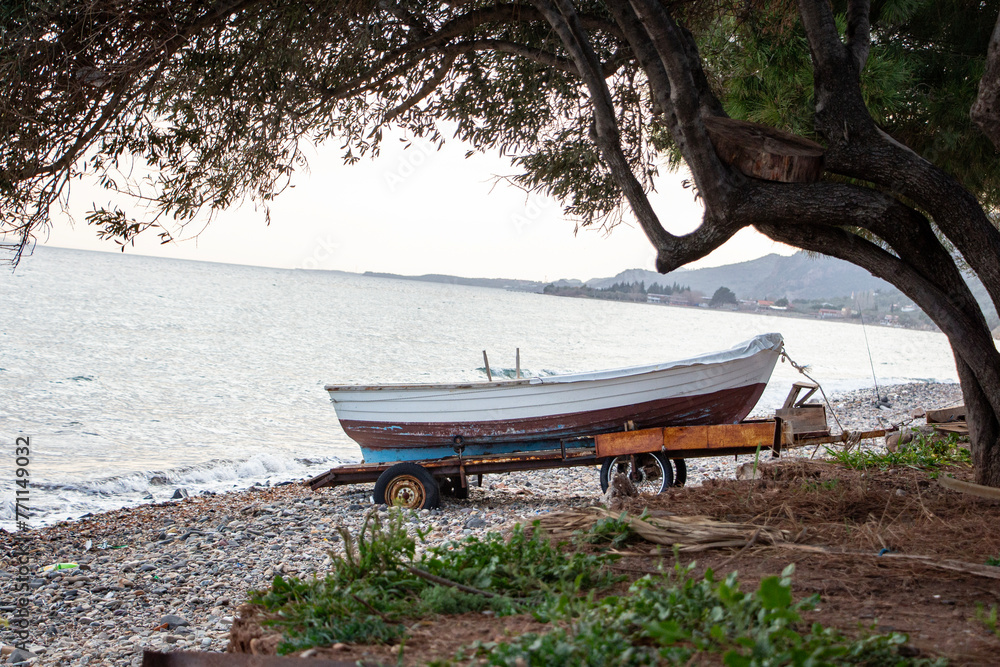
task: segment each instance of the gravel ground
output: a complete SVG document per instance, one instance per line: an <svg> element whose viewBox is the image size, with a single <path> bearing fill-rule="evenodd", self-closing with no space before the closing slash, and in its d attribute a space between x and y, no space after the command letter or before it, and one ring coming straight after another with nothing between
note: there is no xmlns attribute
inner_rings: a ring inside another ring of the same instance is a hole
<svg viewBox="0 0 1000 667"><path fill-rule="evenodd" d="M370 505L371 485L346 486L314 493L298 484L279 486L119 510L56 526L10 534L0 531L0 544L8 555L20 545L28 551L30 647L37 657L27 659L34 665L140 665L142 649L224 651L234 613L251 589L264 588L275 574L306 576L322 572L329 563L328 551L343 548L335 526L341 525L356 533ZM601 500L597 469L588 467L486 476L483 488L472 488L469 500L443 499L442 508L411 513L411 524L430 531L426 542L432 544L503 529L551 510L595 504ZM962 400L958 384L906 384L881 389L891 407L876 408L872 389L833 397L831 402L844 428L856 431L909 421L914 409L940 407ZM737 465L753 457L692 459L688 463L688 485L710 478L733 478ZM9 557L0 573L0 614L12 619L19 580L17 565ZM79 564L72 570L42 572L43 566L64 561ZM22 657L2 650L4 665ZM810 455L812 451L800 450L787 455Z"/></svg>

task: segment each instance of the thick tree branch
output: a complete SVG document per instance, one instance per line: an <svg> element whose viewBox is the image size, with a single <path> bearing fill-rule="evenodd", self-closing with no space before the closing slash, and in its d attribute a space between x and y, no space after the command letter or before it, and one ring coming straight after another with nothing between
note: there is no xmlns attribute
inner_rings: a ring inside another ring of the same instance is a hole
<svg viewBox="0 0 1000 667"><path fill-rule="evenodd" d="M989 43L985 71L980 81L977 98L971 109L970 115L972 119L990 140L996 148L1000 149L1000 16L998 16Z"/></svg>
<svg viewBox="0 0 1000 667"><path fill-rule="evenodd" d="M659 248L670 243L673 237L663 228L644 191L627 160L621 145L619 130L613 101L602 73L601 64L597 58L569 0L533 0L536 7L552 27L575 63L582 79L590 94L594 119L592 135L613 177L627 199L642 228L655 247Z"/></svg>
<svg viewBox="0 0 1000 667"><path fill-rule="evenodd" d="M912 263L893 255L867 240L838 227L810 221L806 216L795 222L772 222L755 224L757 229L774 240L849 261L888 281L917 303L948 337L956 353L972 367L980 383L986 386L1000 386L1000 356L986 329L967 313L950 302L934 281L928 279L916 271ZM1000 413L1000 395L990 391L989 398L994 414Z"/></svg>
<svg viewBox="0 0 1000 667"><path fill-rule="evenodd" d="M718 158L701 118L702 94L696 82L694 72L700 71L700 60L692 61L692 55L697 59L696 50L662 5L655 0L629 0L647 35L658 54L671 85L670 94L677 119L678 131L674 138L706 203L706 218L725 228L731 235L742 226L737 221L727 220L724 216L728 201L736 185L734 175Z"/></svg>
<svg viewBox="0 0 1000 667"><path fill-rule="evenodd" d="M663 64L649 38L629 2L625 0L608 2L607 6L617 24L621 27L624 37L646 75L652 94L656 113L661 116L672 135L679 134L680 130L671 98L671 85Z"/></svg>
<svg viewBox="0 0 1000 667"><path fill-rule="evenodd" d="M850 0L848 8L847 47L853 58L858 71L862 71L866 65L871 45L870 6L870 0Z"/></svg>
<svg viewBox="0 0 1000 667"><path fill-rule="evenodd" d="M826 0L800 0L800 11L814 61L816 113L816 128L829 142L825 165L829 171L872 182L914 201L931 215L934 222L986 285L995 307L1000 311L1000 234L986 216L976 198L946 173L888 135L875 125L864 103L860 88L860 76L856 61L840 41L832 11ZM851 11L860 12L865 4L858 1Z"/></svg>

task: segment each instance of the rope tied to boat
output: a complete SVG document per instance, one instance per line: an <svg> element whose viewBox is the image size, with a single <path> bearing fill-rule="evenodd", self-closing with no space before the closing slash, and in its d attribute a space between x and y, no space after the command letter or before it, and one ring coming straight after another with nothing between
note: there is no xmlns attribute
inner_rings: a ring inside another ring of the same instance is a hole
<svg viewBox="0 0 1000 667"><path fill-rule="evenodd" d="M844 442L845 451L848 451L859 444L861 440L861 432L853 432L844 428L826 394L820 382L808 374L808 365L803 365L799 364L793 360L782 345L780 353L781 359L783 363L786 361L801 374L816 385L829 411L841 432ZM814 450L811 458L815 457L817 450L818 452L819 444Z"/></svg>

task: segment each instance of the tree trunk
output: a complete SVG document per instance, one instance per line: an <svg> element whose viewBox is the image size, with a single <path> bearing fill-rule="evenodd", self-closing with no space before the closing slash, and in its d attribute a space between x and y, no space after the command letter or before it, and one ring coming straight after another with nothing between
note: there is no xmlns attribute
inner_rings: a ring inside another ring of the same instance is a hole
<svg viewBox="0 0 1000 667"><path fill-rule="evenodd" d="M993 487L1000 487L1000 415L995 414L987 394L1000 395L1000 386L982 386L974 374L971 367L956 353L955 358L966 408L966 417L970 432L971 451L976 483Z"/></svg>
<svg viewBox="0 0 1000 667"><path fill-rule="evenodd" d="M894 257L877 246L841 229L815 224L760 223L756 227L772 239L808 250L840 258L867 269L873 274L891 283L915 302L945 333L952 348L967 410L967 420L970 430L970 446L977 483L1000 488L1000 356L981 312L969 313L960 307L972 297L966 285L954 285L955 293L951 295L942 289L938 282L950 283L952 277L940 274L930 277L922 276L916 268L923 261L932 263L944 248L924 248L923 257ZM811 211L799 210L800 217L808 219ZM789 218L794 219L797 211L786 211Z"/></svg>

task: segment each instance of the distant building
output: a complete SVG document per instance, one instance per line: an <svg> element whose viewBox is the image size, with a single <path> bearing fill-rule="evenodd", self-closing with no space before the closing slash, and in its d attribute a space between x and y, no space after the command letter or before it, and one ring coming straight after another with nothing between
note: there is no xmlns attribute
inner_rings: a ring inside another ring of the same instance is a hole
<svg viewBox="0 0 1000 667"><path fill-rule="evenodd" d="M819 318L823 319L836 318L840 318L845 317L843 313L840 309L822 308L818 311Z"/></svg>

